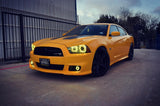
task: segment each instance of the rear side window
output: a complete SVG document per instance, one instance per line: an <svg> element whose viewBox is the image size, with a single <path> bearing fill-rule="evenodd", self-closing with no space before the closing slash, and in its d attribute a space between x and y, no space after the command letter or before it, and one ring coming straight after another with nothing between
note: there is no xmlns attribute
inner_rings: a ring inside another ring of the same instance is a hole
<svg viewBox="0 0 160 106"><path fill-rule="evenodd" d="M123 28L118 27L119 33L120 31L120 36L123 36L128 34L122 29Z"/></svg>
<svg viewBox="0 0 160 106"><path fill-rule="evenodd" d="M115 25L111 25L110 28L109 36L111 36L111 33L115 31L118 31L117 27Z"/></svg>

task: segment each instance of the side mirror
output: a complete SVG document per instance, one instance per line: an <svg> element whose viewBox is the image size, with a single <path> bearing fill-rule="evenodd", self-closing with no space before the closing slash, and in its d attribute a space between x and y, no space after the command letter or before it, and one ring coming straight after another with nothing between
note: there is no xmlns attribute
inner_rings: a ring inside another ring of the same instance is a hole
<svg viewBox="0 0 160 106"><path fill-rule="evenodd" d="M62 36L65 36L66 34L67 33L63 33Z"/></svg>
<svg viewBox="0 0 160 106"><path fill-rule="evenodd" d="M120 34L120 32L116 31L115 31L110 34L113 36L119 36Z"/></svg>

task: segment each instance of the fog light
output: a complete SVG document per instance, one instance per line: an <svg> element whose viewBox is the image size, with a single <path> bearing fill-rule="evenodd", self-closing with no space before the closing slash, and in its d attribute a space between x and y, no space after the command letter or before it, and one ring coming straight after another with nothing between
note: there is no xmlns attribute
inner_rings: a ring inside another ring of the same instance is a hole
<svg viewBox="0 0 160 106"><path fill-rule="evenodd" d="M77 72L78 71L80 70L80 66L76 66L75 68Z"/></svg>
<svg viewBox="0 0 160 106"><path fill-rule="evenodd" d="M82 66L69 66L69 71L80 71L81 67Z"/></svg>

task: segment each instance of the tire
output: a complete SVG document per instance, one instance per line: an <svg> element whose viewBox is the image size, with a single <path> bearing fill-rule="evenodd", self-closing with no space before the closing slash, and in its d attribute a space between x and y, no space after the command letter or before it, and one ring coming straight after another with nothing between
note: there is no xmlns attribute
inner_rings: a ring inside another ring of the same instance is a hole
<svg viewBox="0 0 160 106"><path fill-rule="evenodd" d="M107 52L105 48L104 47L100 47L96 52L93 60L92 67L92 74L90 74L94 77L97 77L105 75L109 68L109 57Z"/></svg>
<svg viewBox="0 0 160 106"><path fill-rule="evenodd" d="M130 49L128 55L128 60L132 60L134 55L134 49L133 44L131 44Z"/></svg>

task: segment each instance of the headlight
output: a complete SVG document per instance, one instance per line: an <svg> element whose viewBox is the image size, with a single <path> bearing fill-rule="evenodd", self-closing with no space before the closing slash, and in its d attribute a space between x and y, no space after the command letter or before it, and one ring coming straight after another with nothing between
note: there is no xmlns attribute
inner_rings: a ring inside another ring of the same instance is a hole
<svg viewBox="0 0 160 106"><path fill-rule="evenodd" d="M69 52L72 53L90 53L90 48L89 50L88 46L84 45L80 45L76 46L73 46L68 48Z"/></svg>
<svg viewBox="0 0 160 106"><path fill-rule="evenodd" d="M35 45L32 44L31 47L33 52L34 48L35 50Z"/></svg>

